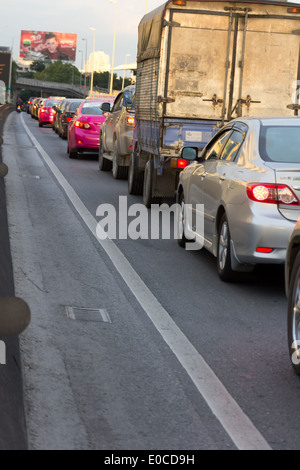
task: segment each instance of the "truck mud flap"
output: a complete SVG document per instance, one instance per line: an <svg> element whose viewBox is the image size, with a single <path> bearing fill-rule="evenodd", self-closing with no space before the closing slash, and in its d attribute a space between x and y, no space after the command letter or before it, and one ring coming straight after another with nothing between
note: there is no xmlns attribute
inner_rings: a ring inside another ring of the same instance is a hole
<svg viewBox="0 0 300 470"><path fill-rule="evenodd" d="M158 175L155 170L153 175L152 196L155 197L162 197L171 198L175 197L176 185L178 179L177 175L179 171L172 169L165 169L162 175Z"/></svg>

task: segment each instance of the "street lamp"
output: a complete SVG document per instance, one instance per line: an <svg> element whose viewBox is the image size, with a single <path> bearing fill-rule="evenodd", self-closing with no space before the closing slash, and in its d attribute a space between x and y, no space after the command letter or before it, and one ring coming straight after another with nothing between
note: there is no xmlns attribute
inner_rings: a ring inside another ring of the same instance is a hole
<svg viewBox="0 0 300 470"><path fill-rule="evenodd" d="M85 38L83 38L82 41L86 41L85 54L85 60L84 75L85 79L84 77L84 86L86 90L86 70L87 54L87 39Z"/></svg>
<svg viewBox="0 0 300 470"><path fill-rule="evenodd" d="M82 78L83 62L83 52L84 51L80 50L77 52L81 53L81 63L80 78L80 86L81 88Z"/></svg>
<svg viewBox="0 0 300 470"><path fill-rule="evenodd" d="M125 77L126 69L124 69L123 79L122 84L122 90L124 87L125 81ZM125 68L127 64L127 57L131 56L131 54L126 54L125 59Z"/></svg>
<svg viewBox="0 0 300 470"><path fill-rule="evenodd" d="M96 29L91 27L89 28L92 32L93 30L93 55L92 66L91 79L90 90L90 94L94 93L93 92L93 79L94 75L95 59L95 33Z"/></svg>
<svg viewBox="0 0 300 470"><path fill-rule="evenodd" d="M112 3L115 4L115 10L114 29L113 47L112 58L112 66L111 70L110 87L110 95L112 94L113 86L114 65L115 50L116 34L116 27L117 9L117 0L109 0L111 4Z"/></svg>

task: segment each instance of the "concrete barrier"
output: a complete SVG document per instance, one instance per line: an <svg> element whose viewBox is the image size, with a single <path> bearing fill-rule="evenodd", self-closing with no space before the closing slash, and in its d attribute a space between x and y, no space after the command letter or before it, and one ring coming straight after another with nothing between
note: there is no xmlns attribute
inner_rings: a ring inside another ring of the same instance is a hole
<svg viewBox="0 0 300 470"><path fill-rule="evenodd" d="M1 346L2 353L5 352L5 364L0 364L0 450L26 450L28 447L27 443L26 426L23 396L23 379L22 366L20 358L19 343L18 337L0 337ZM12 262L10 249L6 205L6 200L4 180L4 176L0 176L0 297L15 297ZM14 106L10 105L2 105L0 108L0 141L2 136L5 121L10 112L14 111ZM2 145L0 145L0 163L2 163Z"/></svg>

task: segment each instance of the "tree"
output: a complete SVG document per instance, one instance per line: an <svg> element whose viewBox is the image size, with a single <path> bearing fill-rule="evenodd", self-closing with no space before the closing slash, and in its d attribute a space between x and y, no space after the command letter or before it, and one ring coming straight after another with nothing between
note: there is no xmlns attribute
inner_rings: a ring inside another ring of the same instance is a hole
<svg viewBox="0 0 300 470"><path fill-rule="evenodd" d="M46 67L45 61L39 60L35 60L30 66L30 70L33 72L42 72Z"/></svg>
<svg viewBox="0 0 300 470"><path fill-rule="evenodd" d="M78 69L73 65L69 63L64 63L62 61L58 61L51 63L47 66L41 71L34 73L34 79L46 81L50 81L62 83L79 84L80 82L80 73Z"/></svg>

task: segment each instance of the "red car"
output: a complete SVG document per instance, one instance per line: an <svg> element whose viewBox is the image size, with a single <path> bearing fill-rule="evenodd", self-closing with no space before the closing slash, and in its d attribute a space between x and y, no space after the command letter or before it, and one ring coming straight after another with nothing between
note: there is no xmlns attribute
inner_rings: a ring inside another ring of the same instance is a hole
<svg viewBox="0 0 300 470"><path fill-rule="evenodd" d="M68 129L68 153L70 158L76 158L78 151L79 153L90 152L98 152L99 148L99 136L101 127L107 116L107 113L115 100L115 96L109 95L102 95L97 99L88 99L83 101L79 107L73 119L69 124ZM102 108L102 105L105 103L109 103Z"/></svg>
<svg viewBox="0 0 300 470"><path fill-rule="evenodd" d="M39 127L43 127L43 125L48 124L52 124L54 118L55 112L52 107L58 104L59 100L47 99L43 104L39 111Z"/></svg>

